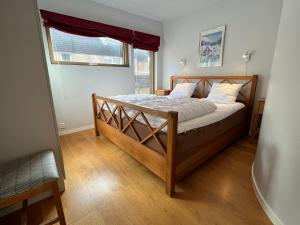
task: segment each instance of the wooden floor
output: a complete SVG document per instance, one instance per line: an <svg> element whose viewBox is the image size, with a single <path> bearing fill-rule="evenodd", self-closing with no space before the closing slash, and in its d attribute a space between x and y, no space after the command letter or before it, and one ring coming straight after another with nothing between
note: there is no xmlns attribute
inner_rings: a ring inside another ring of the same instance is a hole
<svg viewBox="0 0 300 225"><path fill-rule="evenodd" d="M176 186L176 198L172 199L165 194L165 186L162 181L103 137L95 137L93 130L62 136L61 141L66 173L66 190L62 195L62 199L66 217L67 223L74 225L190 225L198 224L205 225L266 225L271 223L262 210L254 194L251 183L251 165L254 158L255 145L247 140L239 141L200 167ZM38 224L42 218L50 218L55 212L50 198L30 207L30 216L33 224ZM20 212L17 212L0 219L0 224L18 224Z"/></svg>

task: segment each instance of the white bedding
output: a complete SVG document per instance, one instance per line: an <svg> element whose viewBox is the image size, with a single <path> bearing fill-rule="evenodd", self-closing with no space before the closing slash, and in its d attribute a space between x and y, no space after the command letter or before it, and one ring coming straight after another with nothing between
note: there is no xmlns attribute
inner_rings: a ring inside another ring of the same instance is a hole
<svg viewBox="0 0 300 225"><path fill-rule="evenodd" d="M215 104L205 99L192 98L188 97L182 98L176 98L168 96L139 95L133 94L135 95L124 95L111 97L111 98L123 101L132 103L140 106L157 110L165 112L174 111L178 112L178 123L196 118L212 112L217 108ZM161 126L166 120L162 118L150 115L151 114L145 114L148 121L152 127L157 128ZM134 110L127 108L124 109L129 117L134 117L137 112ZM136 118L139 122L146 123L141 115ZM113 111L115 107L113 104L109 104L111 110ZM106 105L104 108L106 109Z"/></svg>
<svg viewBox="0 0 300 225"><path fill-rule="evenodd" d="M121 101L134 104L138 102L144 101L147 100L156 99L161 97L153 94L131 94L129 95L122 95L112 96L108 97L110 98Z"/></svg>
<svg viewBox="0 0 300 225"><path fill-rule="evenodd" d="M178 112L178 122L181 122L195 118L212 112L217 108L215 104L205 99L192 98L188 97L176 98L168 96L161 96L142 94L133 94L131 95L121 95L110 97L110 98L133 104L165 112L174 111ZM153 118L148 115L150 124L155 127L159 127L163 120L157 118ZM132 117L136 114L135 110L125 109L128 115L128 116ZM111 111L115 108L115 104L109 104ZM107 109L106 105L104 108Z"/></svg>
<svg viewBox="0 0 300 225"><path fill-rule="evenodd" d="M196 118L212 112L217 109L217 106L213 103L205 99L200 99L187 97L183 98L161 97L161 96L154 99L138 102L135 104L145 107L165 112L174 111L178 112L178 123L182 122ZM160 124L158 123L163 120L157 120L157 117L153 118L148 116L153 123L154 127L158 127Z"/></svg>
<svg viewBox="0 0 300 225"><path fill-rule="evenodd" d="M204 108L199 105L199 102L207 101L205 99L189 98L170 98L166 96L160 96L145 94L135 94L131 95L122 95L110 97L114 99L138 105L163 111L179 111L178 126L178 134L182 133L220 121L231 115L241 109L245 107L245 105L238 102L226 104L218 104L220 103L213 104L217 107L215 109L209 104ZM159 127L165 120L161 118L150 116L146 114L146 116L150 123L154 127ZM134 116L135 111L131 110L126 110L126 111L130 117ZM142 118L138 116L137 120L144 122ZM162 131L166 132L166 126ZM190 109L188 113L184 113L188 111L185 109Z"/></svg>
<svg viewBox="0 0 300 225"><path fill-rule="evenodd" d="M178 133L183 133L197 128L206 126L222 120L238 111L239 110L245 107L245 105L239 102L234 102L236 103L224 104L216 104L217 108L215 111L209 114L193 119L186 121L183 122L178 124Z"/></svg>

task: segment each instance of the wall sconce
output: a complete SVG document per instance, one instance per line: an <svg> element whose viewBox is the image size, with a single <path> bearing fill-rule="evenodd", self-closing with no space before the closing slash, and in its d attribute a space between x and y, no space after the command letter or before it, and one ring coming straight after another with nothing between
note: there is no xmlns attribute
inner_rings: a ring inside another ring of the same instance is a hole
<svg viewBox="0 0 300 225"><path fill-rule="evenodd" d="M179 60L179 64L183 66L187 65L186 64L186 58L184 58L186 57L182 58Z"/></svg>
<svg viewBox="0 0 300 225"><path fill-rule="evenodd" d="M245 63L248 63L250 61L251 53L247 51L245 51L245 52L242 56L243 59Z"/></svg>

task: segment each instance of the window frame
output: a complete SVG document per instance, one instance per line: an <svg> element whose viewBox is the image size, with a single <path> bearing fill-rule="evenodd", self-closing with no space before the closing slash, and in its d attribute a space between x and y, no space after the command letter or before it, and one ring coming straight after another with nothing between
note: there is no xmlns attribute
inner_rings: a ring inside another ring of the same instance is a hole
<svg viewBox="0 0 300 225"><path fill-rule="evenodd" d="M46 28L46 32L48 47L49 51L50 59L51 64L71 65L77 65L94 66L98 66L117 67L129 67L129 49L128 44L123 42L123 53L124 63L122 64L114 64L96 63L78 62L58 61L54 59L54 51L53 49L51 36L50 32L50 28ZM53 29L55 29L54 27Z"/></svg>
<svg viewBox="0 0 300 225"><path fill-rule="evenodd" d="M150 94L154 94L155 90L155 52L151 51L149 51L150 55L150 69L151 89Z"/></svg>
<svg viewBox="0 0 300 225"><path fill-rule="evenodd" d="M155 54L155 52L147 50L145 50L149 52L150 61L149 66L149 71L150 75L149 73L151 83L150 88L150 93L148 94L154 94L155 90L155 57L156 59ZM133 49L132 58L133 56L133 64L135 63L134 58L134 50L136 49ZM134 76L136 76L135 73L134 71ZM142 48L141 50L143 50ZM134 64L133 66L135 66Z"/></svg>

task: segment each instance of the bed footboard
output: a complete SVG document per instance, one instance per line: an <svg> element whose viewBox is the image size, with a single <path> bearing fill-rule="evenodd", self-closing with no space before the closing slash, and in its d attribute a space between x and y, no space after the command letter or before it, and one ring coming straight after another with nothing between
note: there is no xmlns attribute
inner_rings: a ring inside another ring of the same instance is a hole
<svg viewBox="0 0 300 225"><path fill-rule="evenodd" d="M177 136L178 114L177 112L166 112L155 110L124 102L92 94L93 114L95 129L95 135L98 136L101 134L105 136L122 149L154 173L166 181L166 193L171 197L173 197L175 193L176 169L176 148ZM157 127L153 127L149 121L149 116L159 117L163 119L161 125ZM148 129L148 134L144 135L140 134L138 129L136 129L135 124L136 122L144 124ZM150 140L154 141L159 146L161 154L145 144ZM167 141L165 145L161 140L158 133L166 130L167 136ZM134 135L130 136L125 133L129 128Z"/></svg>

